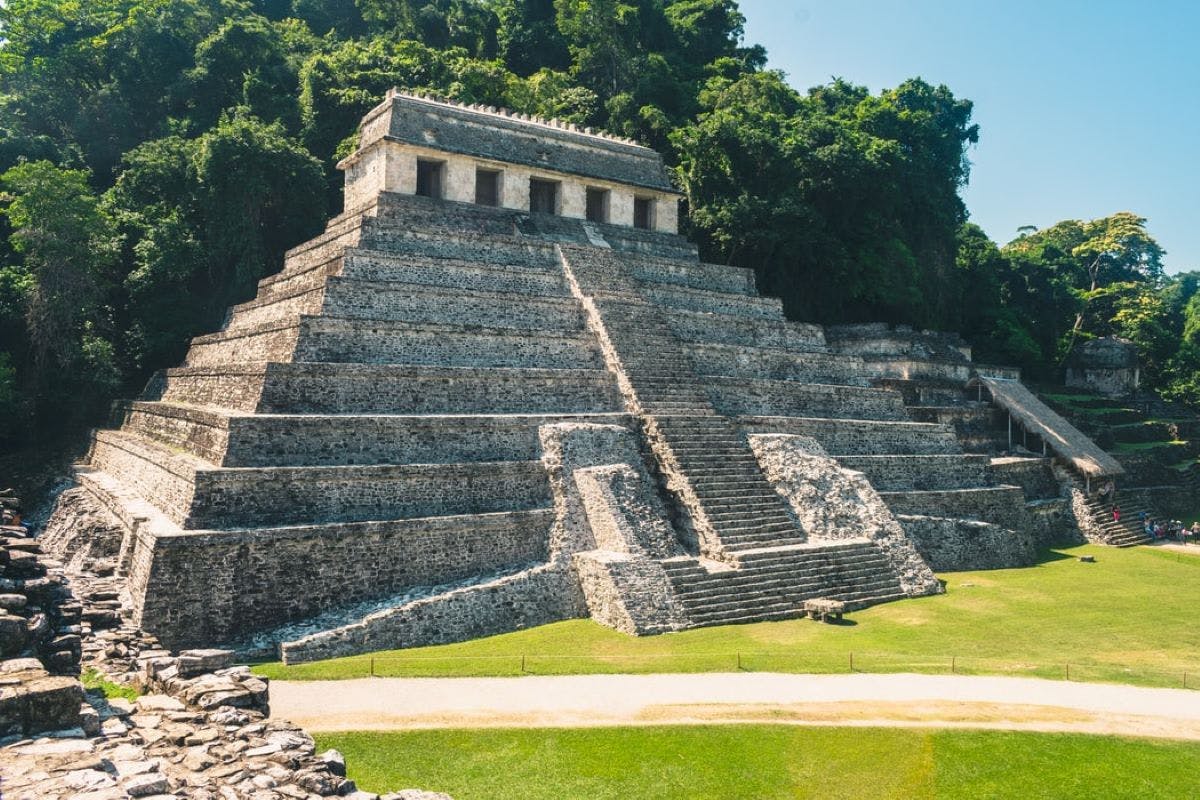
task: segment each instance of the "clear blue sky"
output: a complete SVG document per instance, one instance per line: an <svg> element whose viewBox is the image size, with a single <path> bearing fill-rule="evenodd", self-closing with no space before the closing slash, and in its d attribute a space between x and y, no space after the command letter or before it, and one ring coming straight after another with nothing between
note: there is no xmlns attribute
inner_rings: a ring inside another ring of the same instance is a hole
<svg viewBox="0 0 1200 800"><path fill-rule="evenodd" d="M972 219L1002 244L1013 238L1020 225L1047 226L1065 218L1091 219L1127 209L1149 219L1149 231L1168 252L1165 261L1169 273L1200 268L1200 0L1142 0L1138 2L1056 0L738 0L746 21L746 41L767 47L770 67L785 71L792 86L802 90L839 76L877 92L915 76L947 85L956 96L974 101L974 121L981 125L980 142L970 150L972 177L964 196Z"/></svg>

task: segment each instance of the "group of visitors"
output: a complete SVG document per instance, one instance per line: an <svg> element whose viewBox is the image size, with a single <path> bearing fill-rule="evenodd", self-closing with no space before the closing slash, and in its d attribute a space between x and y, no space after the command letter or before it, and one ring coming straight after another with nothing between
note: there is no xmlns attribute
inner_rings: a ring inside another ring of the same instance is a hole
<svg viewBox="0 0 1200 800"><path fill-rule="evenodd" d="M1146 513L1142 511L1140 518L1144 532L1154 541L1162 541L1173 540L1186 545L1189 540L1200 541L1200 521L1196 521L1189 527L1179 520L1157 520L1149 517Z"/></svg>

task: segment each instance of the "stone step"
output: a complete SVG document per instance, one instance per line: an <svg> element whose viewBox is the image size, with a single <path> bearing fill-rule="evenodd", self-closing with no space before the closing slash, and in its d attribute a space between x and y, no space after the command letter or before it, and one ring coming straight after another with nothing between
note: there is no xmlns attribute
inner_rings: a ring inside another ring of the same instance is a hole
<svg viewBox="0 0 1200 800"><path fill-rule="evenodd" d="M99 431L88 459L91 467L111 475L117 475L143 499L160 509L172 522L186 529L228 529L331 522L352 522L524 510L549 507L551 500L545 469L539 461L351 466L213 468L203 461L127 433Z"/></svg>
<svg viewBox="0 0 1200 800"><path fill-rule="evenodd" d="M544 269L498 264L490 260L471 260L413 255L396 255L387 251L359 249L346 251L340 273L345 277L378 282L400 282L458 289L468 292L509 292L527 295L569 297L570 292L558 261L546 262Z"/></svg>
<svg viewBox="0 0 1200 800"><path fill-rule="evenodd" d="M394 413L401 414L528 413L596 413L622 410L623 402L613 376L603 369L490 368L322 363L261 363L210 367L185 367L168 370L149 384L144 398L247 412L282 413Z"/></svg>
<svg viewBox="0 0 1200 800"><path fill-rule="evenodd" d="M652 284L659 283L695 289L714 289L734 294L756 295L754 270L720 264L703 264L698 261L690 261L649 257L621 252L618 257L631 277L641 284Z"/></svg>
<svg viewBox="0 0 1200 800"><path fill-rule="evenodd" d="M734 577L722 574L702 579L682 579L675 582L676 594L684 601L695 599L715 600L721 598L782 595L792 590L803 590L806 586L833 577L844 583L869 588L893 586L897 583L895 576L886 574L886 562L875 564L864 564L855 568L841 568L831 565L806 565L799 569L795 567L753 571L746 569L734 570Z"/></svg>
<svg viewBox="0 0 1200 800"><path fill-rule="evenodd" d="M589 333L487 328L425 323L369 321L322 316L302 316L297 323L255 327L193 338L186 362L187 366L214 366L259 361L329 362L445 366L573 368L600 368L604 364L597 344Z"/></svg>
<svg viewBox="0 0 1200 800"><path fill-rule="evenodd" d="M759 347L710 343L690 343L686 349L699 375L770 380L786 380L825 384L841 384L867 388L869 374L860 357L823 353L807 353Z"/></svg>
<svg viewBox="0 0 1200 800"><path fill-rule="evenodd" d="M480 234L463 231L426 231L392 220L377 218L366 225L360 247L375 250L381 250L394 255L410 255L478 262L498 266L513 266L554 272L562 268L552 243L520 235Z"/></svg>
<svg viewBox="0 0 1200 800"><path fill-rule="evenodd" d="M666 320L671 330L681 341L729 344L783 349L801 352L827 352L823 334L819 326L785 320L759 317L748 318L744 315L679 309L671 309L666 312Z"/></svg>
<svg viewBox="0 0 1200 800"><path fill-rule="evenodd" d="M497 328L567 331L580 331L584 324L583 310L573 298L536 296L506 292L464 291L460 289L395 282L373 282L335 276L327 278L323 291L316 289L270 296L233 307L225 330L246 329L263 323L293 321L302 315L323 314L344 319L449 324L469 324Z"/></svg>
<svg viewBox="0 0 1200 800"><path fill-rule="evenodd" d="M850 455L916 455L961 454L961 450L952 427L910 422L767 416L744 416L736 419L738 426L746 433L778 433L810 436L818 441L827 452L835 456Z"/></svg>
<svg viewBox="0 0 1200 800"><path fill-rule="evenodd" d="M186 452L219 466L241 467L459 463L498 461L534 461L542 457L539 427L564 421L632 426L633 419L621 413L577 415L513 414L466 415L266 414L219 413L204 409L159 402L137 402L122 404L123 430Z"/></svg>
<svg viewBox="0 0 1200 800"><path fill-rule="evenodd" d="M442 366L571 368L598 369L604 365L598 345L589 333L507 329L442 324L345 320L325 316L301 318L302 333L296 347L295 361L322 362L377 363Z"/></svg>
<svg viewBox="0 0 1200 800"><path fill-rule="evenodd" d="M850 601L879 596L899 597L903 593L898 583L868 585L860 587L846 584L836 580L825 580L799 586L785 594L778 593L750 599L696 598L683 601L689 619L701 625L714 621L727 625L731 618L736 619L752 613L756 615L776 613L781 614L790 609L798 616L805 600L817 597Z"/></svg>
<svg viewBox="0 0 1200 800"><path fill-rule="evenodd" d="M642 284L641 295L650 303L667 309L722 314L751 319L761 319L783 321L782 303L778 298L722 292L717 290L700 289L662 284Z"/></svg>
<svg viewBox="0 0 1200 800"><path fill-rule="evenodd" d="M192 339L185 361L185 366L221 366L251 362L292 361L302 326L297 321L285 322L262 323L235 331L225 331L199 336Z"/></svg>
<svg viewBox="0 0 1200 800"><path fill-rule="evenodd" d="M719 377L706 377L704 381L711 402L719 413L732 416L788 416L900 421L911 421L899 394L889 391L853 386L818 384L794 381Z"/></svg>

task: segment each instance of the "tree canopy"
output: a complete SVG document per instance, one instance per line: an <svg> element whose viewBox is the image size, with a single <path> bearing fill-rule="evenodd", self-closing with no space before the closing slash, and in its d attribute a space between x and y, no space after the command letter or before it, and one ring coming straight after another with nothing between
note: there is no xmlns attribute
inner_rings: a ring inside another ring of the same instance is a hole
<svg viewBox="0 0 1200 800"><path fill-rule="evenodd" d="M190 337L216 328L227 305L252 297L256 281L280 267L284 250L315 234L342 199L335 163L352 149L357 122L393 86L604 128L661 150L687 195L687 225L707 258L754 268L764 291L781 296L793 318L827 322L879 320L962 330L982 356L1050 375L1077 340L1119 334L1137 342L1155 388L1200 403L1200 316L1195 277L1164 278L1161 251L1136 214L1060 222L999 247L970 222L960 194L970 176L969 147L980 139L972 102L918 77L877 94L842 78L801 93L765 66L766 51L743 41L744 18L733 0L9 0L0 7L0 414L0 438L89 416L123 385L130 390L152 370L178 362Z"/></svg>

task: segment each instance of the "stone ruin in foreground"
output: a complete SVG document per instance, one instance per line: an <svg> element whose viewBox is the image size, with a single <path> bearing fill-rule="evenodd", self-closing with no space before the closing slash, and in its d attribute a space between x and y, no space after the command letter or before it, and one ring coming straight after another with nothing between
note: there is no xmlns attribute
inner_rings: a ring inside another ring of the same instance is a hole
<svg viewBox="0 0 1200 800"><path fill-rule="evenodd" d="M806 598L837 598L852 608L941 591L932 570L1031 564L1042 543L1074 532L1069 469L1095 478L1121 468L1058 417L1043 426L1041 407L1010 370L975 366L958 337L869 324L826 329L785 320L778 300L757 294L752 270L700 262L696 248L677 234L678 197L656 153L631 142L557 123L393 93L362 122L359 151L345 161L347 210L321 236L288 252L283 271L261 281L256 299L232 308L221 331L194 339L184 365L154 377L141 399L119 406L120 428L98 431L75 488L61 496L45 537L46 546L65 560L109 561L131 595L138 623L171 647L233 643L282 654L293 662L376 649L448 642L587 615L608 626L638 634L797 616Z"/></svg>

